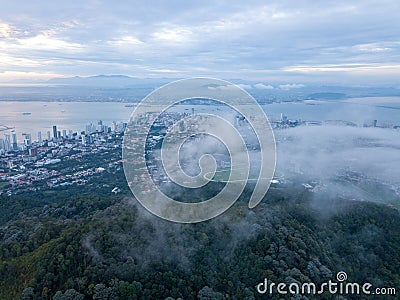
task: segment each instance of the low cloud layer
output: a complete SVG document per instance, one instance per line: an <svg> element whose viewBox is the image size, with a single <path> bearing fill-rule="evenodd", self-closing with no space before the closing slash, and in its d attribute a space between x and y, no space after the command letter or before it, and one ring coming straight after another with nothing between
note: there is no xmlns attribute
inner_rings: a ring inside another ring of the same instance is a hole
<svg viewBox="0 0 400 300"><path fill-rule="evenodd" d="M276 132L276 136L278 140L278 158L277 171L291 181L298 181L298 184L310 184L314 191L327 191L331 195L335 197L341 196L350 200L355 199L359 200L384 201L386 196L381 193L381 188L391 195L391 200L400 195L399 185L400 181L400 171L397 167L400 163L400 131L393 129L369 128L334 126L305 126Z"/></svg>

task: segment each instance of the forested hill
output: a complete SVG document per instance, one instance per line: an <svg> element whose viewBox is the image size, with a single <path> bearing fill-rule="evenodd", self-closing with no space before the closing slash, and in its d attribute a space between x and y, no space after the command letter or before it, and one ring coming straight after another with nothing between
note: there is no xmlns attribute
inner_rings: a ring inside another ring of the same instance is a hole
<svg viewBox="0 0 400 300"><path fill-rule="evenodd" d="M223 215L207 222L196 224L175 224L156 218L137 206L133 200L125 196L81 196L59 193L51 203L29 203L29 197L1 198L2 206L12 205L17 213L2 221L0 229L0 299L215 299L266 299L256 292L255 286L266 278L274 282L313 282L318 283L335 278L337 272L345 271L352 282L370 282L375 286L400 287L400 218L398 210L383 205L339 199L332 201L312 199L311 192L306 190L288 194L278 190L270 190L265 200L253 210L248 210L246 202L239 202ZM314 296L308 299L332 299L332 295L324 294L318 298ZM364 299L359 295L341 299ZM277 294L271 299L281 299Z"/></svg>

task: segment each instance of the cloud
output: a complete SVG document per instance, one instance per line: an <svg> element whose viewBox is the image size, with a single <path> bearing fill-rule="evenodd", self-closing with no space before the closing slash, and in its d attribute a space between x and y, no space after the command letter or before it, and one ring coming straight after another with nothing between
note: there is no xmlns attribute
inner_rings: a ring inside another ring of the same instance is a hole
<svg viewBox="0 0 400 300"><path fill-rule="evenodd" d="M63 75L62 74L50 73L27 72L10 71L6 71L4 72L0 72L0 82L12 82L16 80L46 80L57 77L63 77Z"/></svg>
<svg viewBox="0 0 400 300"><path fill-rule="evenodd" d="M162 30L154 32L152 35L154 39L158 42L164 42L176 44L183 43L189 41L192 35L192 32L188 29L182 27L182 28L176 27L178 28L163 28Z"/></svg>
<svg viewBox="0 0 400 300"><path fill-rule="evenodd" d="M213 90L235 90L238 88L235 86L238 86L242 88L244 88L240 86L247 86L245 85L240 85L229 84L225 85L211 86L209 86L208 89Z"/></svg>
<svg viewBox="0 0 400 300"><path fill-rule="evenodd" d="M258 83L253 86L257 89L270 90L275 88L271 85L266 85L262 83Z"/></svg>
<svg viewBox="0 0 400 300"><path fill-rule="evenodd" d="M12 29L10 25L5 23L0 23L0 37L7 38L11 35L12 31Z"/></svg>
<svg viewBox="0 0 400 300"><path fill-rule="evenodd" d="M252 88L252 86L247 84L236 84L237 86L245 90L253 89Z"/></svg>
<svg viewBox="0 0 400 300"><path fill-rule="evenodd" d="M340 126L329 126L302 126L287 130L282 130L275 132L278 143L278 155L277 172L283 174L290 180L302 180L306 183L313 182L319 186L313 192L322 192L335 197L342 196L348 199L354 199L374 201L384 201L384 197L377 199L371 191L376 183L386 185L388 190L392 189L400 196L400 191L397 184L400 179L400 171L392 167L400 162L400 157L399 153L400 143L397 138L399 132L393 129L367 128Z"/></svg>
<svg viewBox="0 0 400 300"><path fill-rule="evenodd" d="M122 36L121 38L109 41L107 41L107 43L112 45L123 46L123 47L128 46L137 46L145 44L137 38L133 36L128 35L126 36Z"/></svg>
<svg viewBox="0 0 400 300"><path fill-rule="evenodd" d="M355 51L366 52L385 52L393 50L392 46L399 46L399 43L368 43L366 44L362 44L353 46L353 48Z"/></svg>
<svg viewBox="0 0 400 300"><path fill-rule="evenodd" d="M53 36L54 32L48 31L47 32L43 32L33 37L20 39L16 39L16 43L14 46L21 49L48 51L56 50L69 51L79 51L83 49L83 46L77 43L73 43L62 40Z"/></svg>
<svg viewBox="0 0 400 300"><path fill-rule="evenodd" d="M179 1L168 3L160 1L146 3L124 2L110 4L105 1L93 1L85 2L74 0L57 4L48 0L30 4L17 0L2 8L2 18L0 22L1 54L16 59L34 61L37 65L28 64L24 70L22 65L8 64L7 71L50 72L67 75L92 75L98 72L108 74L124 74L142 77L161 76L150 70L175 70L161 75L175 77L177 72L186 76L208 76L226 78L238 78L270 83L276 85L283 82L293 82L294 76L297 82L342 82L354 84L375 83L373 76L379 77L379 82L396 84L399 73L393 70L393 66L399 66L400 45L398 36L399 26L397 13L400 5L397 0L384 0L378 3L358 0L349 3L343 0L323 4L318 2L307 0L294 3L290 1L222 1L217 4L209 0L198 3ZM375 68L347 67L355 64L371 66ZM341 66L340 70L323 66Z"/></svg>
<svg viewBox="0 0 400 300"><path fill-rule="evenodd" d="M305 87L305 85L301 84L283 84L278 86L280 90L281 89L284 90L297 89Z"/></svg>

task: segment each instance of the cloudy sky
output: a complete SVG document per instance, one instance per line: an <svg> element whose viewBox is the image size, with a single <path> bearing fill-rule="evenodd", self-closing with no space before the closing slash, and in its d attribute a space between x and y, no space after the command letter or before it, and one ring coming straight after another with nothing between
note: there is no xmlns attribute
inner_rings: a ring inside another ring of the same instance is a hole
<svg viewBox="0 0 400 300"><path fill-rule="evenodd" d="M400 0L320 1L303 0L295 1L264 1L260 0L232 1L119 1L82 0L60 1L51 0L11 1L0 0L0 83L23 79L46 80L53 77L86 76L100 74L120 74L141 77L161 77L182 78L194 76L209 76L227 79L241 78L265 83L306 84L310 82L336 84L399 85L400 71Z"/></svg>

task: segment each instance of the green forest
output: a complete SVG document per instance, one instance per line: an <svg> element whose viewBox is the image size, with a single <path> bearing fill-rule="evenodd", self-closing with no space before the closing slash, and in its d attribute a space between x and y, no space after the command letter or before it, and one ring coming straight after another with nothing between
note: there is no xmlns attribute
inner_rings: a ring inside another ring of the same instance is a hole
<svg viewBox="0 0 400 300"><path fill-rule="evenodd" d="M400 287L400 218L398 210L386 205L340 199L316 199L310 191L298 188L271 189L261 204L250 211L245 200L250 191L224 214L212 220L196 224L178 224L162 220L145 211L130 195L126 188L118 195L111 194L108 188L73 187L27 195L5 196L1 197L0 242L0 299L194 299L282 299L280 295L258 295L255 286L266 278L274 282L311 282L319 283L335 278L337 272L345 271L352 282L370 282L376 287ZM334 296L322 293L318 299L365 299L360 295ZM123 185L123 174L113 180ZM315 299L315 297L298 296L292 299ZM283 299L291 299L291 295L287 295Z"/></svg>

